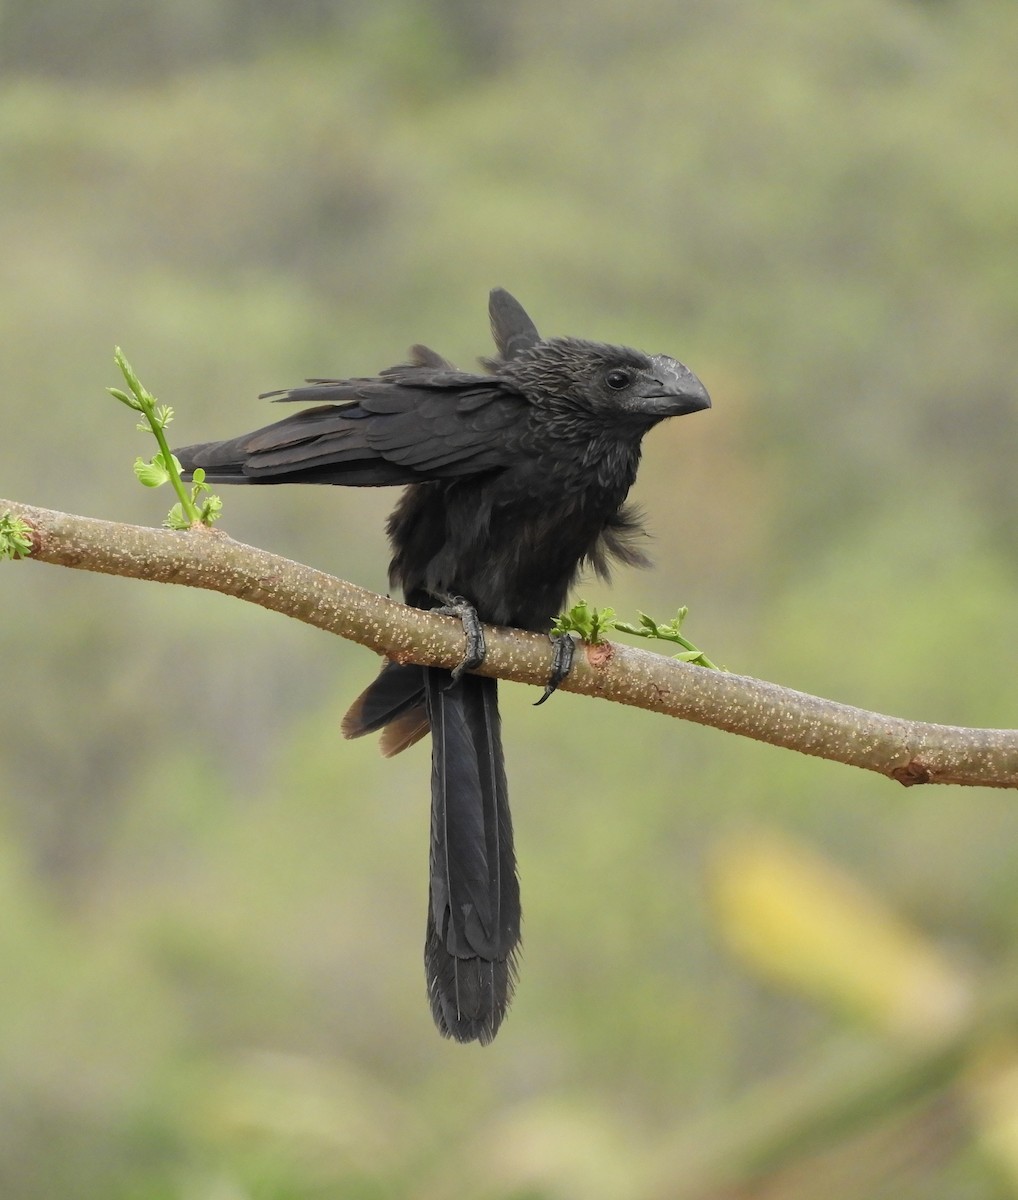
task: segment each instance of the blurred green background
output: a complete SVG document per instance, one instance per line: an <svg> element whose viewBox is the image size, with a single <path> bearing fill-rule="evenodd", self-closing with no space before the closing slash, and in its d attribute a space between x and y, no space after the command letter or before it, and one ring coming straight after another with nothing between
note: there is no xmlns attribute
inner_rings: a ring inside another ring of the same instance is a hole
<svg viewBox="0 0 1018 1200"><path fill-rule="evenodd" d="M485 297L496 283L518 294L543 332L625 342L687 361L713 392L714 411L654 431L635 496L649 512L656 569L580 589L591 603L666 617L689 604L688 635L728 668L896 715L971 726L1016 724L1018 204L1018 6L999 0L833 0L829 3L397 0L3 1L0 5L0 340L3 370L0 494L49 507L158 525L171 498L138 488L130 464L153 449L105 392L117 342L161 401L175 406L177 444L237 434L271 419L257 393L315 375L365 374L395 361L418 339L465 364L489 349ZM1018 967L1018 804L1009 792L913 788L699 728L565 694L535 712L533 690L504 686L502 703L526 917L521 981L510 1018L490 1049L447 1044L432 1029L422 981L429 773L426 746L385 762L369 742L342 743L339 719L377 664L364 650L225 597L39 566L5 566L0 583L0 1196L208 1200L387 1197L629 1200L640 1196L977 1198L1018 1195L1018 1097L1008 1019L907 1101L870 1096L858 1121L832 1117L826 1140L796 1139L795 1123L851 1092L841 1077L957 1034ZM224 490L228 533L384 591L389 491ZM817 916L816 942L796 938L782 907L754 952L738 930L763 910L739 888L760 852L764 893ZM936 964L914 1004L871 994L915 959ZM827 950L835 961L824 984L805 977ZM805 1094L797 1117L760 1122Z"/></svg>

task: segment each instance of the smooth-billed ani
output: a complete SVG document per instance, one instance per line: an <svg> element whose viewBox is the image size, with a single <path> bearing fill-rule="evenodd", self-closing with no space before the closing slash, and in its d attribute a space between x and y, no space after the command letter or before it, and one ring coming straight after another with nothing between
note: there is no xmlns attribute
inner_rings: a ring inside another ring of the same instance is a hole
<svg viewBox="0 0 1018 1200"><path fill-rule="evenodd" d="M175 450L187 472L202 467L210 483L312 483L362 486L407 485L387 524L393 555L388 575L412 606L423 608L466 603L484 621L546 633L585 564L606 578L611 559L638 566L647 563L633 542L641 531L639 515L624 503L636 476L644 433L663 419L710 407L709 395L693 373L670 357L571 338L542 339L519 303L501 288L491 291L489 313L498 356L481 361L487 373L464 373L425 346L413 346L409 361L368 378L315 380L271 397L313 406L240 438ZM428 993L438 1030L460 1041L491 1041L503 1019L514 986L520 923L519 891L501 743L496 679L389 661L344 718L343 733L352 738L380 729L383 754L396 754L432 731L432 794L430 885L425 954Z"/></svg>

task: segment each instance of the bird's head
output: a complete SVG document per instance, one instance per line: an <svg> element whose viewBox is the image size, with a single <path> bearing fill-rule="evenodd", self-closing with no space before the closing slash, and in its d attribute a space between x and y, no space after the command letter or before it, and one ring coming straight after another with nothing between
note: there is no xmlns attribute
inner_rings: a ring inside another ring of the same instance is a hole
<svg viewBox="0 0 1018 1200"><path fill-rule="evenodd" d="M503 367L501 372L531 397L546 397L554 404L588 412L602 419L647 428L665 418L710 408L711 401L703 384L684 364L666 355L648 355L633 349L569 338L543 340Z"/></svg>

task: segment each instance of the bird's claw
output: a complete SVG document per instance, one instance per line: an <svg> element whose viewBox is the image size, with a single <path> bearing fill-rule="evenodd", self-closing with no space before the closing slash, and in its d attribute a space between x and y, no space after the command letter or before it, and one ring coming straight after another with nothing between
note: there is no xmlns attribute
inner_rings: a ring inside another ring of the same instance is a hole
<svg viewBox="0 0 1018 1200"><path fill-rule="evenodd" d="M437 597L443 601L441 605L432 610L438 614L458 617L462 624L466 643L464 656L460 663L452 670L452 679L454 683L466 672L472 671L482 664L486 656L486 647L482 625L474 606L464 598L450 595Z"/></svg>
<svg viewBox="0 0 1018 1200"><path fill-rule="evenodd" d="M562 681L570 672L574 658L575 648L575 642L569 633L550 635L553 648L553 654L550 674L541 698L533 705L538 706L542 704L555 692Z"/></svg>

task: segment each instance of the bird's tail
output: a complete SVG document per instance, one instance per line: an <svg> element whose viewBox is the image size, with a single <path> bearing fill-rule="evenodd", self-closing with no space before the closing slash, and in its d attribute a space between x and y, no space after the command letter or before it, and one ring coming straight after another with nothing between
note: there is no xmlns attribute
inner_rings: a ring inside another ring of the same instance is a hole
<svg viewBox="0 0 1018 1200"><path fill-rule="evenodd" d="M454 681L449 671L429 667L425 673L426 699L433 737L430 895L425 952L426 975L433 1015L440 1032L459 1041L491 1042L500 1025L513 993L520 928L520 902L497 703L497 680L467 674Z"/></svg>
<svg viewBox="0 0 1018 1200"><path fill-rule="evenodd" d="M381 751L387 758L411 746L427 733L429 728L425 694L425 668L414 664L403 664L387 661L378 676L355 700L346 714L341 726L344 737L355 738L381 730Z"/></svg>
<svg viewBox="0 0 1018 1200"><path fill-rule="evenodd" d="M467 674L454 681L448 670L387 663L374 683L356 700L342 726L345 736L358 736L383 727L383 752L395 753L432 729L432 801L429 902L425 951L427 986L434 1019L441 1033L460 1041L490 1042L501 1024L514 989L520 928L520 902L497 703L497 680Z"/></svg>

